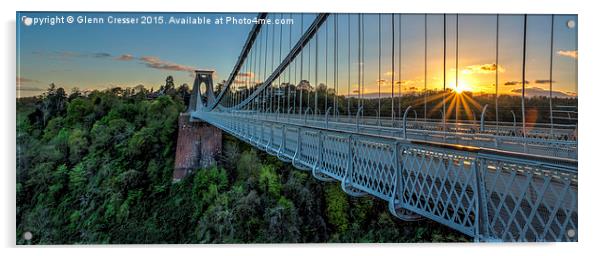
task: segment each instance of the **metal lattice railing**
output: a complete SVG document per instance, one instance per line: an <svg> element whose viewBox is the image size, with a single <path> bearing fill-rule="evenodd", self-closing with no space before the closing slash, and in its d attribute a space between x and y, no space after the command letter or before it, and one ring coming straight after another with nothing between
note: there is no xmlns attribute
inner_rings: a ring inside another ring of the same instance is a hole
<svg viewBox="0 0 602 256"><path fill-rule="evenodd" d="M255 115L218 112L199 112L192 112L192 117L208 122L285 161L289 161L299 168L312 171L313 176L321 180L338 180L346 192L356 196L368 194L389 202L391 213L403 219L415 219L420 216L434 220L482 241L577 241L577 170L575 165L553 161L531 160L501 153L483 152L476 150L463 150L424 142L418 143L393 137L351 132L267 119L259 120Z"/></svg>
<svg viewBox="0 0 602 256"><path fill-rule="evenodd" d="M421 94L422 100L401 106L401 93L395 96L393 86L390 97L390 118L382 116L381 82L376 100L364 97L364 32L364 15L346 16L349 31L353 23L357 31L357 89L351 87L351 37L348 30L347 44L348 94L352 89L359 94L345 96L339 91L338 42L338 23L344 20L337 14L320 13L312 16L313 20L306 28L303 24L304 15L300 15L301 23L298 27L265 28L259 23L253 26L232 72L220 91L214 93L210 76L213 72L202 71L197 72L188 111L193 119L208 122L287 162L300 169L309 171L319 180L340 182L342 190L353 196L371 195L387 201L391 214L403 220L414 220L425 217L441 223L481 241L577 241L577 106L557 106L569 115L564 122L553 122L553 101L549 101L549 123L527 122L524 102L519 116L523 119L519 124L514 110L508 108L513 117L498 119L497 79L495 101L495 123L487 114L488 104L464 108L467 116L472 112L472 119L458 120L458 106L455 121L448 119L446 111L448 93L444 76L441 99L426 90ZM441 119L434 119L427 109L430 95L441 101ZM373 17L379 20L378 74L381 74L381 14ZM261 13L257 19L286 16ZM335 43L329 53L329 26ZM318 73L324 68L326 80L322 86ZM526 41L527 15L523 19L524 28L523 45ZM204 95L200 93L201 80L208 83ZM329 69L328 53L335 59L333 68ZM334 70L334 81L328 82L328 70ZM323 62L317 49L325 49ZM340 104L347 101L347 109L343 113ZM425 108L420 117L414 108ZM288 38L288 46L282 44L283 36ZM307 69L303 69L305 57L308 61ZM454 97L465 97L460 91ZM523 47L523 60L527 54ZM414 117L407 118L411 110ZM523 61L523 86L525 65ZM320 85L324 93L318 93ZM521 103L526 99L523 92ZM425 14L425 36L427 18ZM301 62L298 70L297 59ZM392 71L391 82L395 79ZM425 37L425 57L427 48Z"/></svg>

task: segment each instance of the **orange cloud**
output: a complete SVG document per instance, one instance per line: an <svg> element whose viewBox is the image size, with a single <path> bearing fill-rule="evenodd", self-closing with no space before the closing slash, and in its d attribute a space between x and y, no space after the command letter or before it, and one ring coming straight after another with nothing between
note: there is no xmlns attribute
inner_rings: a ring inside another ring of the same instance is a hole
<svg viewBox="0 0 602 256"><path fill-rule="evenodd" d="M494 62L493 64L489 64L473 65L468 66L461 72L464 74L488 74L493 73L497 70L500 72L505 72L505 70L503 67L499 67Z"/></svg>
<svg viewBox="0 0 602 256"><path fill-rule="evenodd" d="M251 78L255 77L255 74L252 72L239 72L238 75L240 77L247 77Z"/></svg>

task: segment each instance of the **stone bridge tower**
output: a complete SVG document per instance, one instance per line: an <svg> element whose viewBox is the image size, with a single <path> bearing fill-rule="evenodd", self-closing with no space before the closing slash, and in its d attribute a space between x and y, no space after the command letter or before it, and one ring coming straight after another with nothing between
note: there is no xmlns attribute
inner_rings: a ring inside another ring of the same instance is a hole
<svg viewBox="0 0 602 256"><path fill-rule="evenodd" d="M222 131L216 127L208 123L199 120L192 117L192 113L200 110L206 102L214 99L212 75L214 71L197 70L195 73L195 79L191 96L188 108L185 112L180 114L178 122L178 133L173 180L175 182L179 181L195 170L208 167L216 163L216 157L221 153L222 147ZM202 94L200 90L205 90ZM202 101L205 97L206 101ZM206 97L201 96L204 94Z"/></svg>

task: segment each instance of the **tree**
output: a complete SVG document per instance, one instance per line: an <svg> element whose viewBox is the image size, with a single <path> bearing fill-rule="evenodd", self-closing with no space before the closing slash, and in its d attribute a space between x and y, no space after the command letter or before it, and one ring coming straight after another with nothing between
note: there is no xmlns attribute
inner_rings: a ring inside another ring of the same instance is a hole
<svg viewBox="0 0 602 256"><path fill-rule="evenodd" d="M211 243L324 242L331 241L344 242L459 241L467 240L465 236L433 222L403 223L389 214L385 202L369 198L349 199L337 184L329 184L316 181L309 174L266 154L231 136L224 136L224 150L217 166L197 170L178 183L172 183L171 176L173 170L179 113L185 109L180 95L164 95L150 99L144 96L144 87L137 88L139 95L123 90L109 89L67 98L53 83L43 97L17 101L17 134L16 235L18 244L140 243ZM23 239L25 231L34 234L32 241Z"/></svg>
<svg viewBox="0 0 602 256"><path fill-rule="evenodd" d="M345 193L334 184L330 184L326 186L325 194L326 200L326 215L329 223L332 224L337 232L343 233L347 231L349 223L348 216L346 211L349 207Z"/></svg>

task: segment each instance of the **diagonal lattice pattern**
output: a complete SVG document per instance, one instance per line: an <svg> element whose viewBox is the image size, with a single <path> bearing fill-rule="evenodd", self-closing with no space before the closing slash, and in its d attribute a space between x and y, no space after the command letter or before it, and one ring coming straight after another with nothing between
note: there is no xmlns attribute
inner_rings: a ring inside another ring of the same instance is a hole
<svg viewBox="0 0 602 256"><path fill-rule="evenodd" d="M485 231L491 238L505 241L577 241L577 173L560 167L535 165L517 160L500 159L492 156L486 156L481 159L483 182L487 204L486 208Z"/></svg>
<svg viewBox="0 0 602 256"><path fill-rule="evenodd" d="M301 134L301 142L296 162L297 161L306 166L313 166L318 160L319 156L319 133L315 132L307 131L302 131Z"/></svg>
<svg viewBox="0 0 602 256"><path fill-rule="evenodd" d="M548 164L514 157L507 157L418 144L407 141L400 142L384 137L380 138L360 134L346 135L339 132L287 123L260 121L250 117L227 114L203 113L204 120L250 143L258 141L262 128L269 144L265 145L253 144L262 150L278 152L279 157L291 160L296 158L296 165L308 170L318 164L320 171L339 181L349 175L351 188L394 203L391 212L408 210L441 223L480 240L491 241L577 241L577 178L576 167L565 166L552 162Z"/></svg>
<svg viewBox="0 0 602 256"><path fill-rule="evenodd" d="M352 154L352 158L353 166L351 172L351 182L353 186L363 189L378 197L385 199L389 199L392 195L394 188L395 165L393 160L394 158L394 146L385 143L367 140L357 140L353 143Z"/></svg>
<svg viewBox="0 0 602 256"><path fill-rule="evenodd" d="M322 155L323 159L320 165L324 172L335 178L340 179L344 178L347 167L349 157L348 154L348 150L350 138L349 137L345 137L333 135L326 135L322 138L324 143L329 145L322 150L324 150Z"/></svg>
<svg viewBox="0 0 602 256"><path fill-rule="evenodd" d="M400 191L402 205L406 208L425 216L442 221L466 234L474 234L477 207L476 186L474 162L474 158L455 152L447 152L427 147L403 146L401 151L403 168L401 173L403 187Z"/></svg>

